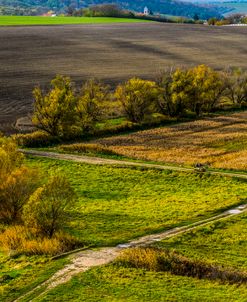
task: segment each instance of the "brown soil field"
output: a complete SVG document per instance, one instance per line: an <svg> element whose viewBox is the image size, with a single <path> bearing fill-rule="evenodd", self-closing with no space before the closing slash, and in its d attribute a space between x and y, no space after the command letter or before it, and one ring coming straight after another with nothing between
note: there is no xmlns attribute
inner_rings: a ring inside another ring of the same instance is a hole
<svg viewBox="0 0 247 302"><path fill-rule="evenodd" d="M191 122L178 124L173 126L157 128L143 131L139 131L128 135L121 135L108 138L94 140L92 143L100 145L122 155L138 159L169 163L193 165L197 163L206 163L210 166L216 168L247 170L247 111L244 112L210 118L206 118Z"/></svg>
<svg viewBox="0 0 247 302"><path fill-rule="evenodd" d="M32 109L32 89L36 84L45 87L56 74L70 75L77 83L91 77L96 77L114 85L118 82L133 76L140 76L146 78L154 78L161 71L170 66L192 65L204 63L216 68L224 68L228 66L234 66L247 67L247 27L213 27L198 25L168 24L155 23L119 24L103 24L51 26L0 27L0 130L11 131L11 125L19 117L27 115Z"/></svg>

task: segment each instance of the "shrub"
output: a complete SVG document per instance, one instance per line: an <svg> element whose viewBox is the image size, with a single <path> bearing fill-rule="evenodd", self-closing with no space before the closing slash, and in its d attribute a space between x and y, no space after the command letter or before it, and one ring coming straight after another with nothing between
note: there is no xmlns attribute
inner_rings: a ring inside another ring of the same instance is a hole
<svg viewBox="0 0 247 302"><path fill-rule="evenodd" d="M17 147L13 139L9 138L1 137L0 135L0 184L3 178L4 178L15 169L21 166L23 162L24 157L22 153L18 152Z"/></svg>
<svg viewBox="0 0 247 302"><path fill-rule="evenodd" d="M117 260L117 263L124 266L129 266L131 267L157 271L168 271L176 275L179 275L191 277L195 277L200 279L205 278L214 280L218 279L225 282L236 283L247 283L247 275L230 269L228 270L223 270L219 267L195 260L191 260L173 251L159 249L157 248L134 248L130 249L124 250Z"/></svg>
<svg viewBox="0 0 247 302"><path fill-rule="evenodd" d="M78 144L63 145L59 146L59 149L63 151L71 152L86 153L99 153L109 155L114 155L118 154L108 148L100 145L98 144L90 144L76 143Z"/></svg>
<svg viewBox="0 0 247 302"><path fill-rule="evenodd" d="M23 154L17 150L17 147L13 140L9 138L5 138L1 137L0 140L0 219L8 223L12 222L20 217L21 211L24 204L37 185L37 173L23 166Z"/></svg>
<svg viewBox="0 0 247 302"><path fill-rule="evenodd" d="M215 24L216 26L220 26L232 24L231 23L228 19L221 19L223 20L216 21Z"/></svg>
<svg viewBox="0 0 247 302"><path fill-rule="evenodd" d="M0 234L0 240L2 248L11 255L17 255L21 254L32 255L39 255L43 254L50 255L54 255L68 251L78 247L81 244L75 238L71 236L61 232L57 233L53 238L41 237L37 237L36 234L32 234L28 229L22 226L14 226L7 228L4 232Z"/></svg>
<svg viewBox="0 0 247 302"><path fill-rule="evenodd" d="M17 134L12 136L13 140L20 146L23 146L31 148L43 147L47 146L60 142L60 139L57 137L52 136L49 134L43 131L36 131L31 133L25 134Z"/></svg>
<svg viewBox="0 0 247 302"><path fill-rule="evenodd" d="M67 211L73 203L75 195L70 185L65 177L60 175L55 176L51 177L47 184L37 189L30 197L27 203L24 208L23 213L23 220L26 226L31 229L38 234L51 238L59 231L65 227L68 219Z"/></svg>
<svg viewBox="0 0 247 302"><path fill-rule="evenodd" d="M123 251L119 257L118 256L117 263L118 263L124 266L128 266L136 268L143 268L152 271L161 271L162 269L161 262L161 258L163 254L162 252L156 249L150 248L130 248L132 249L127 249Z"/></svg>
<svg viewBox="0 0 247 302"><path fill-rule="evenodd" d="M29 197L34 191L37 187L39 183L39 176L37 172L29 169L23 166L7 174L0 184L0 219L8 223L19 220L21 215L22 209L24 205L27 201Z"/></svg>

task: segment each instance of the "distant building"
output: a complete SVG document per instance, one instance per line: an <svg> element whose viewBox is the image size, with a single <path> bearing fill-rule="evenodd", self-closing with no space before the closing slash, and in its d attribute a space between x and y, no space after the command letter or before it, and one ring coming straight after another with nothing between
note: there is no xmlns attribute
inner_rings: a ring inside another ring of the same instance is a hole
<svg viewBox="0 0 247 302"><path fill-rule="evenodd" d="M150 13L150 12L147 6L145 6L144 11L144 15L149 15Z"/></svg>

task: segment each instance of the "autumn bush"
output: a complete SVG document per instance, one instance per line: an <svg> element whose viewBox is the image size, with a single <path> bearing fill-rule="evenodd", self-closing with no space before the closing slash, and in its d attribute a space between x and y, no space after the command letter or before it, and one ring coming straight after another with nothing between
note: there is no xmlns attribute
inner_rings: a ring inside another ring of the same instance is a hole
<svg viewBox="0 0 247 302"><path fill-rule="evenodd" d="M0 230L0 243L1 247L10 253L41 254L54 254L68 250L79 244L76 240L64 232L64 228L68 218L68 212L75 199L75 194L66 178L58 173L50 177L46 183L42 179L41 174L37 171L27 168L24 164L24 157L22 153L18 151L15 143L12 139L0 137L0 221L2 226Z"/></svg>
<svg viewBox="0 0 247 302"><path fill-rule="evenodd" d="M87 153L93 153L111 155L115 155L118 154L108 148L106 148L103 146L97 144L93 144L87 143L88 144L82 143L74 143L76 144L63 145L59 146L59 150L60 150L68 152Z"/></svg>
<svg viewBox="0 0 247 302"><path fill-rule="evenodd" d="M57 143L59 143L61 140L57 137L51 135L44 131L40 130L25 134L16 134L12 136L13 140L20 146L24 146L30 148L44 147L47 146Z"/></svg>
<svg viewBox="0 0 247 302"><path fill-rule="evenodd" d="M16 225L8 228L0 234L0 240L2 249L10 255L17 255L21 254L30 255L39 255L43 254L50 255L55 255L61 253L66 252L79 246L80 243L73 237L61 231L51 238L43 237L39 237L34 233L30 232L30 230L25 227L20 225Z"/></svg>
<svg viewBox="0 0 247 302"><path fill-rule="evenodd" d="M39 185L39 176L37 172L31 169L27 168L23 166L14 170L5 177L2 181L0 185L0 219L6 222L10 223L14 221L18 221L21 219L22 211L23 207L27 201L29 197Z"/></svg>
<svg viewBox="0 0 247 302"><path fill-rule="evenodd" d="M150 248L133 248L124 250L118 258L116 262L120 265L129 267L140 268L152 271L168 271L172 273L172 274L184 276L193 277L201 279L219 280L223 282L232 283L247 283L247 274L238 272L231 269L223 269L219 267L199 261L195 260L191 260L174 251L167 250L156 248Z"/></svg>
<svg viewBox="0 0 247 302"><path fill-rule="evenodd" d="M16 145L12 139L2 137L0 140L0 220L6 223L11 223L20 219L23 207L29 196L35 189L38 186L39 180L37 173L30 169L24 166L23 161L24 157L17 149Z"/></svg>

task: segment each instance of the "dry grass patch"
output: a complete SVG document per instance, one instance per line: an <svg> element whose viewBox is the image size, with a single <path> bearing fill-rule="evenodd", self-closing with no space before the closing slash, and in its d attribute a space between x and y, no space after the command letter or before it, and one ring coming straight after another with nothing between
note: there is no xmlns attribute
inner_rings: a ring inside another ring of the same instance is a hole
<svg viewBox="0 0 247 302"><path fill-rule="evenodd" d="M43 237L38 237L22 226L13 226L8 228L3 232L0 235L1 249L6 252L10 255L19 255L23 254L28 255L55 255L61 253L66 252L75 248L79 246L78 241L73 237L67 234L61 232L57 234L51 238Z"/></svg>
<svg viewBox="0 0 247 302"><path fill-rule="evenodd" d="M164 250L156 248L131 248L123 251L116 261L119 265L140 269L144 269L152 271L168 271L172 273L172 274L202 279L219 280L223 282L236 283L247 283L247 275L243 273L230 269L224 270L220 267L214 266L205 262L194 260L189 259L178 253L174 251Z"/></svg>
<svg viewBox="0 0 247 302"><path fill-rule="evenodd" d="M138 159L172 163L193 165L196 163L206 163L215 168L236 169L243 170L247 170L247 112L236 113L226 116L221 116L213 118L207 118L191 122L168 127L164 127L142 131L127 135L116 136L109 138L95 140L93 143L100 145L120 155L126 156Z"/></svg>

